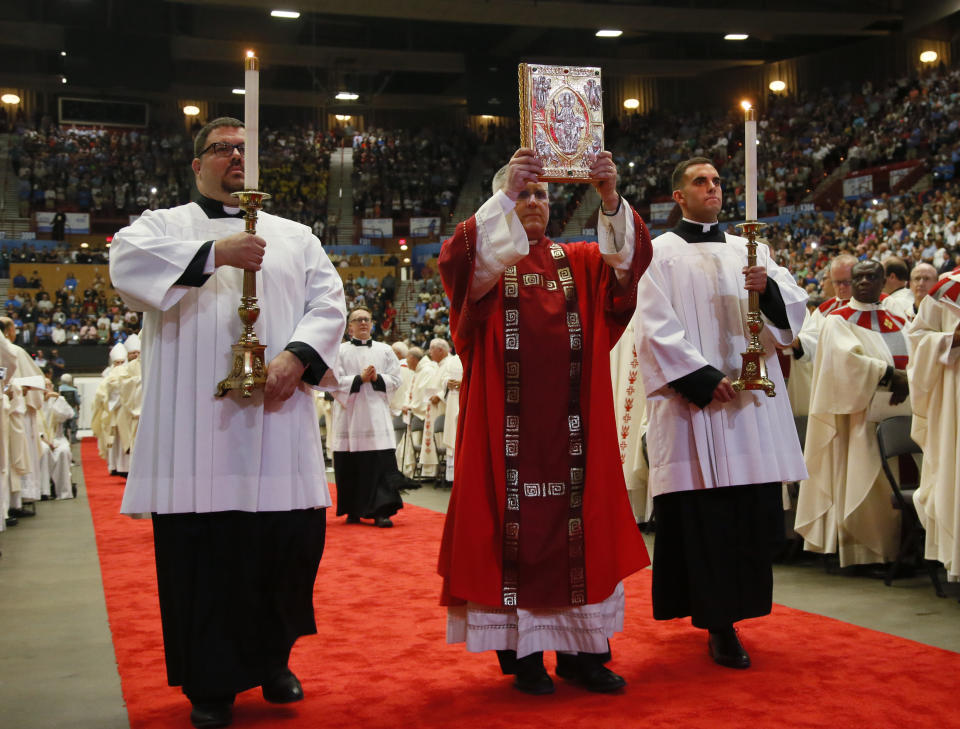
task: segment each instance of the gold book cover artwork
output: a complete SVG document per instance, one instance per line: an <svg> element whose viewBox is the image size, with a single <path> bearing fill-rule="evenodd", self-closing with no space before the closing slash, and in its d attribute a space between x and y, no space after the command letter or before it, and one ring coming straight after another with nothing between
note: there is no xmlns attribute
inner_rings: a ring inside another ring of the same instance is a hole
<svg viewBox="0 0 960 729"><path fill-rule="evenodd" d="M590 182L590 168L604 147L604 133L600 68L590 67L557 66L521 63L518 68L519 81L521 146L533 149L544 167L544 173L539 179L549 182Z"/></svg>

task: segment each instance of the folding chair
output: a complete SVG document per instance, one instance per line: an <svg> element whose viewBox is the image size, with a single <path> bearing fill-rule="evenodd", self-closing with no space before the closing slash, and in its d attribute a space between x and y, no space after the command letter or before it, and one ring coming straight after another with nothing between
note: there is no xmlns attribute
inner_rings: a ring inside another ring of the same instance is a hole
<svg viewBox="0 0 960 729"><path fill-rule="evenodd" d="M876 432L883 470L892 490L891 500L894 507L901 512L901 543L896 559L890 566L884 579L886 585L890 586L898 568L906 558L912 556L915 563L925 565L937 595L941 597L945 597L938 573L938 562L924 559L924 547L925 531L917 514L914 498L919 483L899 483L887 460L904 455L922 454L922 449L910 438L911 416L898 416L882 420L877 426Z"/></svg>

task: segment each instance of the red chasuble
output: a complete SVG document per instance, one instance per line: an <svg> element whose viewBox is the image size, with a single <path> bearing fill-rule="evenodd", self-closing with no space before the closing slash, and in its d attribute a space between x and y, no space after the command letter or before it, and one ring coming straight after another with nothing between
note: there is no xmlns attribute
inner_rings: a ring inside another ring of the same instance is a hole
<svg viewBox="0 0 960 729"><path fill-rule="evenodd" d="M450 302L451 333L464 366L455 454L455 477L441 545L439 572L444 579L442 604L451 605L471 601L488 606L561 607L598 603L610 596L619 581L650 563L632 514L620 463L608 356L634 312L637 283L653 255L648 232L641 219L634 214L636 238L630 278L623 295L616 295L616 275L593 243L554 244L546 238L530 246L529 254L505 273L495 287L474 304L469 301L477 237L475 218L459 224L455 235L444 243L439 260L440 273Z"/></svg>

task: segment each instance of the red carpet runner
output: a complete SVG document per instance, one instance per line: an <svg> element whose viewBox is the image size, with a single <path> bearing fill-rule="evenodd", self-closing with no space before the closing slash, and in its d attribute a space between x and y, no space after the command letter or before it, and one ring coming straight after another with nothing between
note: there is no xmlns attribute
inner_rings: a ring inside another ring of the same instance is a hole
<svg viewBox="0 0 960 729"><path fill-rule="evenodd" d="M650 618L649 571L628 579L626 631L613 640L613 669L629 680L626 692L611 696L594 695L558 679L554 696L530 697L511 689L511 678L500 675L493 654L468 654L463 647L445 645L445 613L438 605L439 579L434 572L443 515L411 506L397 515L394 530L344 524L342 519L329 519L327 544L315 591L319 634L299 640L290 665L302 681L307 699L288 708L265 704L257 689L238 696L233 726L290 729L434 727L438 729L557 727L719 729L931 727L960 727L956 698L960 655L778 605L770 617L744 623L741 633L755 667L743 672L716 667L708 658L703 633L681 622L657 623ZM123 481L109 476L90 439L83 442L83 465L100 556L106 600L124 694L132 729L189 728L188 704L179 690L166 685L149 520L132 520L118 514Z"/></svg>

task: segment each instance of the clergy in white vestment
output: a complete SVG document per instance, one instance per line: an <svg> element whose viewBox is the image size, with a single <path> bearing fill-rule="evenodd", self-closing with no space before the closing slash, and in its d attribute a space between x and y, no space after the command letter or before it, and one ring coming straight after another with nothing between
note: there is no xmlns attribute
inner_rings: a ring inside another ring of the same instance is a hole
<svg viewBox="0 0 960 729"><path fill-rule="evenodd" d="M10 436L10 399L8 392L10 381L15 377L17 360L16 352L11 343L7 339L0 325L0 530L4 530L7 525L7 520L12 519L11 524L17 523L17 518L9 513L12 496L10 476L11 471Z"/></svg>
<svg viewBox="0 0 960 729"><path fill-rule="evenodd" d="M452 482L454 477L454 458L456 438L460 407L460 391L463 374L463 364L458 354L452 354L445 359L441 368L444 388L444 428L442 434L442 441L445 448L446 467L444 476L446 482Z"/></svg>
<svg viewBox="0 0 960 729"><path fill-rule="evenodd" d="M23 502L39 501L43 496L51 496L49 479L45 480L40 460L41 452L40 428L37 420L43 404L43 373L32 357L21 347L12 343L16 335L16 324L8 317L1 317L0 325L17 358L16 379L22 392L22 421L26 461L25 465L26 471L19 477L20 483L19 493L14 499L17 503L15 508L20 508Z"/></svg>
<svg viewBox="0 0 960 729"><path fill-rule="evenodd" d="M804 537L806 550L821 553L839 553L840 566L888 562L894 559L899 548L900 515L892 506L889 486L884 475L876 435L876 423L892 415L908 414L907 344L902 331L906 321L887 311L879 301L884 280L882 265L870 259L857 264L852 271L853 299L827 316L820 333L813 375L813 385L804 454L810 476L800 487L794 531Z"/></svg>
<svg viewBox="0 0 960 729"><path fill-rule="evenodd" d="M918 515L926 531L925 557L944 563L949 581L960 581L960 457L957 452L960 441L960 268L943 278L921 302L916 317L904 330L911 350L907 369L913 413L912 437L923 450L923 462L919 487L913 498Z"/></svg>
<svg viewBox="0 0 960 729"><path fill-rule="evenodd" d="M648 487L649 471L643 449L643 437L647 429L645 398L642 379L639 372L639 361L636 354L634 329L632 321L611 351L611 380L613 388L619 452L628 494L635 519L640 524L648 523L653 515L653 499Z"/></svg>
<svg viewBox="0 0 960 729"><path fill-rule="evenodd" d="M247 233L233 192L244 189L245 130L238 119L222 118L209 123L195 136L192 166L200 199L168 210L149 211L115 235L109 259L111 279L129 307L143 312L142 347L143 405L121 511L130 515L152 512L168 684L182 687L200 720L229 721L234 694L259 685L267 701L286 702L302 699L302 687L287 665L296 637L316 632L311 594L324 544L326 507L331 504L311 386L334 384L339 346L346 321L342 283L319 241L306 226L261 211L254 234ZM232 346L243 331L237 312L245 270L255 271L260 314L254 328L265 348L266 385L245 399L235 390L216 398L217 385L233 368Z"/></svg>
<svg viewBox="0 0 960 729"><path fill-rule="evenodd" d="M115 380L119 375L119 369L127 362L127 353L123 343L116 343L109 352L109 364L95 392L91 418L91 428L94 436L97 440L99 455L107 461L109 473L117 475L117 460L118 446L115 448L115 421L116 407L119 402L118 391L113 385ZM115 398L111 401L111 393ZM128 460L123 465L128 466Z"/></svg>
<svg viewBox="0 0 960 729"><path fill-rule="evenodd" d="M833 310L842 306L851 298L851 269L859 260L849 253L842 253L831 260L828 272L828 279L834 295L825 300L805 319L797 338L793 343L793 357L796 362L806 364L812 376L812 364L816 356L816 348L823 321Z"/></svg>
<svg viewBox="0 0 960 729"><path fill-rule="evenodd" d="M65 436L64 424L76 415L74 410L48 379L45 383L44 403L41 411L42 439L43 444L41 451L45 466L44 471L48 473L57 499L68 499L74 497L71 474L71 451L69 439Z"/></svg>
<svg viewBox="0 0 960 729"><path fill-rule="evenodd" d="M694 626L709 631L708 646L715 663L732 668L749 668L750 660L732 624L770 613L772 602L772 559L783 538L782 481L798 481L807 475L775 348L793 342L804 320L806 296L789 271L775 264L767 244L758 244L756 266L746 267L746 239L721 232L717 221L722 202L720 177L710 160L700 157L679 163L672 176L673 196L683 212L683 221L653 241L653 261L638 287L635 319L636 349L647 399L649 478L656 516L656 545L653 568L653 607L656 620L691 617ZM764 327L760 338L766 352L767 374L778 394L773 399L761 391L734 391L732 381L738 378L749 335L745 324L750 290L758 292Z"/></svg>
<svg viewBox="0 0 960 729"><path fill-rule="evenodd" d="M886 296L883 301L885 309L909 321L915 316L914 302L914 296L909 286L910 276L910 270L904 260L898 256L889 256L882 262L885 278L885 283L883 291Z"/></svg>
<svg viewBox="0 0 960 729"><path fill-rule="evenodd" d="M119 450L128 458L132 450L138 428L142 405L142 373L140 356L140 343L138 334L131 334L124 343L128 353L128 361L119 368L117 387L119 394L119 406L117 410L116 421L117 439L119 443Z"/></svg>
<svg viewBox="0 0 960 729"><path fill-rule="evenodd" d="M334 391L335 427L331 437L337 493L337 516L346 515L348 523L360 523L362 519L373 519L376 527L386 528L394 526L390 518L404 506L398 490L406 485L406 479L400 474L395 454L396 442L389 404L391 396L400 383L400 365L394 352L388 345L371 339L372 314L366 307L356 307L348 315L348 332L350 340L341 344L337 373L339 384Z"/></svg>
<svg viewBox="0 0 960 729"><path fill-rule="evenodd" d="M406 343L402 341L397 341L390 345L398 360L400 367L401 382L399 387L394 391L390 399L390 408L392 416L396 417L403 415L403 409L407 402L408 397L413 376L413 370L411 370L407 362L407 358L409 349Z"/></svg>
<svg viewBox="0 0 960 729"><path fill-rule="evenodd" d="M421 477L434 478L439 460L435 444L435 427L437 418L444 414L445 408L446 377L443 369L450 356L450 343L441 338L434 338L430 343L427 356L436 366L431 368L430 376L424 382L421 399L423 410L424 427L419 459Z"/></svg>
<svg viewBox="0 0 960 729"><path fill-rule="evenodd" d="M419 457L414 446L422 446L427 408L426 388L437 366L419 347L412 347L408 350L407 363L413 374L402 415L409 425L402 443L398 445L398 456L403 474L411 478L415 473ZM423 425L419 430L413 430L412 426L417 421Z"/></svg>
<svg viewBox="0 0 960 729"><path fill-rule="evenodd" d="M914 316L918 313L922 300L927 296L929 292L938 282L939 274L936 268L929 263L921 262L915 265L911 271L910 278L910 289L913 296L913 304Z"/></svg>

